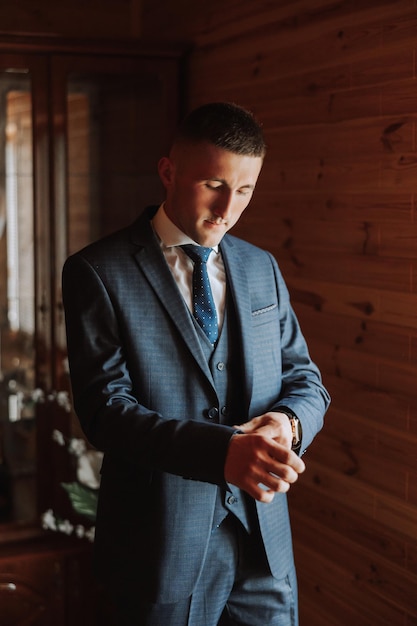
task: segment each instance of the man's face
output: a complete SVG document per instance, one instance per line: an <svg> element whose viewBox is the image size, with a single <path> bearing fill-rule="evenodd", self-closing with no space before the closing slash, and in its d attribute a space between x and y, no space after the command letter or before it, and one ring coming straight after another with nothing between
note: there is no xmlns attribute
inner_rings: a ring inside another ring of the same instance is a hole
<svg viewBox="0 0 417 626"><path fill-rule="evenodd" d="M165 157L159 162L159 173L166 190L165 212L176 226L200 245L212 247L218 244L224 235L238 220L250 201L262 166L262 158L235 154L205 142L204 143L185 145L174 148L169 158Z"/></svg>

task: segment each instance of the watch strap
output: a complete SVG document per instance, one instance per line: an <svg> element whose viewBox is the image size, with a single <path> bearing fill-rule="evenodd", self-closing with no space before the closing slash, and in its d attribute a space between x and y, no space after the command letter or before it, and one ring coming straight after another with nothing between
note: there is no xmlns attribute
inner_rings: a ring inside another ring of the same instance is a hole
<svg viewBox="0 0 417 626"><path fill-rule="evenodd" d="M284 406L278 406L275 410L282 413L286 414L291 424L292 432L292 444L291 449L298 454L301 448L302 440L302 428L301 423L299 419L295 413L289 408Z"/></svg>

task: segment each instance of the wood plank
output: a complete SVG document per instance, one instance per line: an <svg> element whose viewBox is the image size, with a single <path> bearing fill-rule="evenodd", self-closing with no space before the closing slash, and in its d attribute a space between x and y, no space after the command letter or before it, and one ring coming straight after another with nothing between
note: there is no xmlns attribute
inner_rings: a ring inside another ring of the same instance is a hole
<svg viewBox="0 0 417 626"><path fill-rule="evenodd" d="M417 211L415 206L413 193L392 191L385 193L375 189L371 192L357 192L352 190L345 192L338 190L333 194L328 190L317 190L312 193L303 189L283 190L270 189L263 182L262 171L254 198L234 230L239 237L239 229L252 214L258 212L262 214L266 223L272 218L277 219L278 215L288 220L297 219L313 218L319 223L325 220L344 222L351 221L367 221L396 223L417 221ZM265 168L273 165L275 161L270 161L267 153ZM254 232L252 238L262 233Z"/></svg>
<svg viewBox="0 0 417 626"><path fill-rule="evenodd" d="M320 6L305 1L281 4L278 6L260 2L255 6L248 1L237 4L223 4L216 15L215 3L211 4L210 23L194 24L193 35L199 50L206 52L219 46L226 50L228 45L239 54L243 54L249 37L255 48L267 51L274 50L279 51L278 61L287 49L292 53L287 60L287 66L300 68L312 65L339 63L341 58L355 58L370 54L375 49L380 53L383 46L388 47L388 34L390 29L398 28L401 18L405 21L415 18L414 5L412 0L393 3L388 0L382 2L368 0L360 5L342 4L336 5L326 2L321 2ZM402 37L392 37L389 43L390 49L403 46L414 40L411 28L402 32ZM194 19L192 6L183 9ZM293 54L300 50L300 58ZM160 29L162 16L158 16ZM202 20L208 16L203 13ZM169 25L172 32L172 20ZM201 32L195 32L200 26Z"/></svg>
<svg viewBox="0 0 417 626"><path fill-rule="evenodd" d="M340 536L329 528L325 534L315 525L306 524L303 530L303 545L298 550L306 553L303 562L307 568L310 561L308 577L316 587L322 588L323 583L337 597L344 598L349 597L350 604L363 614L378 620L372 623L385 624L398 624L399 617L402 613L416 616L415 598L404 591L416 582L416 575L406 572L395 566L390 566L385 560L378 557L374 559L370 553L350 542L344 547L340 542ZM332 545L332 558L322 558L328 544ZM314 546L313 550L305 546ZM311 556L308 560L307 553Z"/></svg>
<svg viewBox="0 0 417 626"><path fill-rule="evenodd" d="M269 217L268 223L273 236L277 230L284 231L285 239L285 250L299 254L315 252L319 250L325 250L328 262L332 262L336 253L336 263L339 258L343 258L343 254L350 253L350 262L354 261L356 254L361 260L365 257L371 257L380 254L381 227L378 223L368 222L358 222L350 221L343 223L331 221L324 221L313 239L311 235L312 227L317 224L314 218L305 218L301 220L288 219L284 221L280 216ZM393 227L385 231L385 241L390 237L399 239L399 244L394 249L397 254L404 248L406 253L406 257L412 257L412 250L416 248L417 226L406 225L397 227L397 237ZM261 227L266 220L260 220L261 215L255 214L249 222L250 227ZM385 249L395 255L386 244Z"/></svg>
<svg viewBox="0 0 417 626"><path fill-rule="evenodd" d="M0 4L0 22L2 32L35 33L42 34L49 33L54 35L78 37L88 37L92 39L107 38L127 38L141 31L141 22L132 24L131 20L132 16L131 7L132 0L121 3L117 0L107 0L104 4L98 0L88 0L84 2L69 3L69 2L51 3L47 0L37 0L36 10L30 0L26 0L20 3L6 4ZM136 11L133 15L138 19L139 15Z"/></svg>
<svg viewBox="0 0 417 626"><path fill-rule="evenodd" d="M275 214L268 217L258 212L250 212L240 230L241 236L251 232L262 232L261 244L265 243L274 249L283 248L287 256L300 255L301 260L304 254L308 257L313 251L324 250L328 263L336 262L350 253L349 261L353 263L356 255L362 260L369 260L379 254L380 236L381 228L378 223L368 222L355 222L351 220L344 223L333 221L323 221L314 237L311 236L312 228L317 223L313 216L300 220L288 218L284 220L281 215ZM400 251L407 258L412 258L412 251L415 245L415 228L406 226L397 228L399 243L394 249L398 256ZM392 241L396 234L389 230L385 234L385 241L390 237ZM263 228L267 223L269 232L264 232ZM294 264L301 268L304 263L300 262ZM277 247L277 238L279 243Z"/></svg>
<svg viewBox="0 0 417 626"><path fill-rule="evenodd" d="M274 251L272 235L260 241L262 247L266 247L277 256L280 255L280 266L286 278L297 277L314 280L318 275L322 280L344 284L355 284L359 286L367 286L371 288L386 288L393 291L406 292L413 292L413 270L410 261L394 259L383 259L373 256L345 254L327 251L323 254L320 248L306 252L300 244L288 243L284 257L280 253L280 249Z"/></svg>
<svg viewBox="0 0 417 626"><path fill-rule="evenodd" d="M406 192L413 193L417 167L417 152L405 152L401 154L384 154L381 150L379 154L361 156L345 154L339 157L325 158L289 160L284 163L281 159L273 160L270 166L262 172L262 185L270 187L274 185L277 191L297 191L301 179L304 189L314 193L326 191L329 193L337 191L347 192L353 190L357 192L379 192L385 188L392 190L398 188L402 193Z"/></svg>
<svg viewBox="0 0 417 626"><path fill-rule="evenodd" d="M350 542L358 546L359 551L365 549L369 553L375 553L384 559L410 571L415 573L414 561L409 560L409 549L411 544L374 518L365 516L360 512L353 510L348 500L344 503L334 501L330 493L326 499L317 498L317 492L300 483L289 491L290 513L294 530L294 538L296 546L301 543L307 543L303 525L316 525L322 529L331 529L336 533ZM332 557L330 552L323 551L324 558Z"/></svg>
<svg viewBox="0 0 417 626"><path fill-rule="evenodd" d="M321 310L335 314L350 315L364 319L368 318L383 323L407 327L414 330L417 328L417 300L415 294L406 294L389 291L382 291L347 285L330 284L319 281L315 281L314 285L309 281L297 278L292 278L287 281L293 301L306 304L317 310Z"/></svg>
<svg viewBox="0 0 417 626"><path fill-rule="evenodd" d="M321 555L303 546L297 550L298 561L302 561L304 565L299 575L301 626L309 626L310 613L305 614L306 608L310 612L323 611L326 619L333 619L333 624L365 626L390 626L403 624L407 612L390 603L390 598L377 596L360 588L360 583L351 580L350 575L341 573L334 565L322 560Z"/></svg>
<svg viewBox="0 0 417 626"><path fill-rule="evenodd" d="M325 369L320 361L321 368L324 373L324 380L331 394L333 401L326 419L326 428L331 420L339 420L338 425L341 425L342 421L353 416L360 416L368 419L370 428L375 425L383 425L392 426L393 416L395 416L395 423L397 427L405 431L408 429L410 433L416 434L412 427L410 419L410 414L416 399L390 393L385 390L379 390L367 384L362 380L350 380L346 377L332 374Z"/></svg>
<svg viewBox="0 0 417 626"><path fill-rule="evenodd" d="M320 464L310 456L308 463L308 470L300 477L299 482L316 491L318 499L328 496L331 492L334 500L340 503L349 502L350 508L365 517L378 520L380 524L398 533L398 536L413 544L415 537L415 529L417 521L417 510L413 505L401 499L379 491L354 477L347 477L326 466ZM416 461L412 460L414 467Z"/></svg>
<svg viewBox="0 0 417 626"><path fill-rule="evenodd" d="M298 316L302 323L302 330L308 340L320 345L316 349L323 351L326 345L332 354L342 347L353 351L358 354L365 353L390 362L401 364L408 363L415 368L417 356L416 335L417 331L402 327L389 325L382 323L343 316L336 317L326 313L307 310L303 307L297 306Z"/></svg>
<svg viewBox="0 0 417 626"><path fill-rule="evenodd" d="M236 93L244 91L250 84L264 104L263 110L271 97L275 99L307 98L309 102L315 103L315 97L319 94L328 95L359 87L393 83L399 80L414 77L414 39L409 48L396 51L391 49L374 56L345 60L336 65L313 66L302 72L285 58L277 57L273 52L267 53L263 41L262 52L256 54L251 46L247 47L237 56L234 45L222 49L220 55L217 48L201 51L201 59L196 52L192 62L199 66L199 71L192 76L192 90L195 98L207 91L206 80L216 81L216 72L227 72L228 83L219 85L215 82L217 88L232 90Z"/></svg>
<svg viewBox="0 0 417 626"><path fill-rule="evenodd" d="M405 116L369 118L336 122L330 127L323 124L315 124L308 128L308 137L305 125L277 128L268 131L268 151L267 160L274 162L279 162L283 160L297 162L310 160L340 158L341 154L348 157L362 158L366 156L373 158L378 157L385 152L389 155L398 154L398 158L406 153L413 153L415 145L415 129L416 115Z"/></svg>
<svg viewBox="0 0 417 626"><path fill-rule="evenodd" d="M320 436L317 443L311 453L315 461L329 466L347 476L353 476L358 480L373 488L405 501L408 493L408 474L409 468L405 466L404 459L392 458L390 465L390 472L386 472L386 452L382 453L378 444L378 434L376 429L373 437L367 433L368 429L372 430L367 420L362 418L344 420L343 425L337 424L337 428L330 429L336 419L329 420L324 431ZM397 447L402 445L402 440L393 436L392 445ZM304 460L308 465L309 453ZM357 427L357 432L351 432Z"/></svg>
<svg viewBox="0 0 417 626"><path fill-rule="evenodd" d="M326 550L326 539L320 536L313 540L313 544L309 543L315 531L309 533L309 539L296 549L297 560L302 560L304 567L299 573L300 587L300 604L302 605L304 596L328 606L330 610L335 612L334 617L338 620L343 620L345 605L350 604L346 614L357 615L353 623L370 626L389 626L402 623L402 618L409 612L396 604L396 599L392 597L394 590L383 594L384 582L377 579L378 572L374 564L367 564L364 555L351 546L345 553L336 546L331 531L327 537L328 545L332 546L333 557L329 559L322 556ZM312 550L311 545L317 548Z"/></svg>

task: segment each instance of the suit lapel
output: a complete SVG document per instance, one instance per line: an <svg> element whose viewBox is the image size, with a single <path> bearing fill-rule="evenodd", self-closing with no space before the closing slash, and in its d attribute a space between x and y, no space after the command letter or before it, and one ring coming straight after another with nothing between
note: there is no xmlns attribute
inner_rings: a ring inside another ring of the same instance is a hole
<svg viewBox="0 0 417 626"><path fill-rule="evenodd" d="M214 382L187 306L179 291L164 257L150 224L151 215L146 211L132 226L132 241L138 247L135 257L139 267L142 271L179 332L179 335L188 347L194 359L214 388ZM220 244L220 248L225 266L229 290L234 303L242 348L243 360L244 389L246 394L245 401L248 409L250 404L253 382L253 354L252 331L252 318L250 292L245 268L245 259L240 256L233 240L226 235Z"/></svg>
<svg viewBox="0 0 417 626"><path fill-rule="evenodd" d="M179 331L179 335L187 345L198 365L214 387L214 384L210 370L192 321L189 310L176 284L148 220L142 218L133 225L132 238L133 242L139 247L135 255L137 263L164 308Z"/></svg>

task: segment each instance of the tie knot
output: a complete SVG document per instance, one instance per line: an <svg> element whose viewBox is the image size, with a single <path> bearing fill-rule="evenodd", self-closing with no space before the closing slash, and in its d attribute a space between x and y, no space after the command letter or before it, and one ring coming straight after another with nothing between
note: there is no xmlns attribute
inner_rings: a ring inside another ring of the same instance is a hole
<svg viewBox="0 0 417 626"><path fill-rule="evenodd" d="M188 256L195 262L199 262L206 263L213 249L209 247L198 246L192 244L182 245L181 247Z"/></svg>

